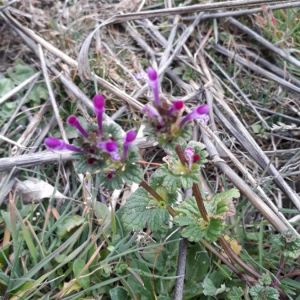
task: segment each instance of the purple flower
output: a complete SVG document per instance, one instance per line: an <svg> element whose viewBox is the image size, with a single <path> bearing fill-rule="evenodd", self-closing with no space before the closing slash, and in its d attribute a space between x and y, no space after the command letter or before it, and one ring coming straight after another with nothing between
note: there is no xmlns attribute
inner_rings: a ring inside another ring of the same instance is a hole
<svg viewBox="0 0 300 300"><path fill-rule="evenodd" d="M158 122L162 125L164 125L164 122L161 116L155 107L148 105L147 105L143 108L142 112L146 113L150 119L155 118L157 118Z"/></svg>
<svg viewBox="0 0 300 300"><path fill-rule="evenodd" d="M160 105L159 92L159 83L157 73L152 67L149 67L147 70L148 79L148 83L152 90L154 95L154 99L157 107L161 106Z"/></svg>
<svg viewBox="0 0 300 300"><path fill-rule="evenodd" d="M209 119L209 117L207 114L209 110L209 106L207 105L203 105L195 109L184 118L180 123L180 127L183 127L184 124L189 121L195 119L203 119L206 125Z"/></svg>
<svg viewBox="0 0 300 300"><path fill-rule="evenodd" d="M121 158L117 151L118 149L118 147L116 143L112 141L107 141L105 142L101 142L97 144L97 147L100 148L106 153L110 154L111 158L113 161L117 161L121 159Z"/></svg>
<svg viewBox="0 0 300 300"><path fill-rule="evenodd" d="M194 154L195 153L194 149L191 147L187 147L184 152L185 156L186 156L188 161L189 168L190 172L192 167Z"/></svg>
<svg viewBox="0 0 300 300"><path fill-rule="evenodd" d="M136 132L131 130L132 131L127 132L124 139L123 157L124 161L125 160L127 156L128 150L133 141L135 140L136 136Z"/></svg>
<svg viewBox="0 0 300 300"><path fill-rule="evenodd" d="M184 102L182 101L174 101L173 103L172 101L172 106L168 111L169 115L170 115L176 110L181 110L184 106Z"/></svg>
<svg viewBox="0 0 300 300"><path fill-rule="evenodd" d="M71 116L69 116L67 122L69 125L75 128L76 128L86 139L89 135L81 125L77 117L73 115Z"/></svg>
<svg viewBox="0 0 300 300"><path fill-rule="evenodd" d="M94 109L95 113L97 116L98 126L100 134L103 136L103 131L102 124L103 114L105 111L105 100L104 98L100 93L93 98L94 105Z"/></svg>
<svg viewBox="0 0 300 300"><path fill-rule="evenodd" d="M84 151L72 145L66 143L62 140L55 138L50 137L45 139L45 145L49 148L47 149L54 150L64 150L66 149L75 152L84 152Z"/></svg>

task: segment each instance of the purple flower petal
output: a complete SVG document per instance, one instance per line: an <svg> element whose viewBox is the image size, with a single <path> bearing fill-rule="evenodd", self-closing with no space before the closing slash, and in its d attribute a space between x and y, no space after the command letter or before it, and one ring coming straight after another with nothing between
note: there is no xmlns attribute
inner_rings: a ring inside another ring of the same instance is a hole
<svg viewBox="0 0 300 300"><path fill-rule="evenodd" d="M65 145L64 141L57 139L58 138L48 137L50 138L46 138L44 142L48 149L62 150L65 149Z"/></svg>
<svg viewBox="0 0 300 300"><path fill-rule="evenodd" d="M132 130L128 132L127 131L125 138L125 143L131 143L135 140L136 136L136 132Z"/></svg>
<svg viewBox="0 0 300 300"><path fill-rule="evenodd" d="M186 156L188 161L189 168L190 172L192 167L193 161L193 159L195 151L192 147L187 147L184 152L185 156Z"/></svg>
<svg viewBox="0 0 300 300"><path fill-rule="evenodd" d="M120 160L121 157L120 156L117 152L118 148L118 146L115 142L111 141L107 141L105 142L101 142L97 144L97 147L100 148L106 153L110 154L111 158L113 161L117 161Z"/></svg>
<svg viewBox="0 0 300 300"><path fill-rule="evenodd" d="M84 152L84 151L72 145L66 143L62 140L61 140L54 138L46 138L45 140L45 144L49 149L54 150L63 150L67 149L74 152L80 152L80 153Z"/></svg>
<svg viewBox="0 0 300 300"><path fill-rule="evenodd" d="M159 91L159 83L157 73L153 68L149 67L147 70L148 79L148 83L152 90L153 91L155 103L158 108L160 106Z"/></svg>
<svg viewBox="0 0 300 300"><path fill-rule="evenodd" d="M94 105L94 110L96 115L101 114L103 114L105 110L105 101L104 97L100 94L96 95L95 95L93 99Z"/></svg>
<svg viewBox="0 0 300 300"><path fill-rule="evenodd" d="M104 97L100 94L99 94L95 96L93 100L94 104L94 110L97 116L97 119L99 131L102 136L103 136L103 129L102 124L103 118L103 114L105 111L105 101Z"/></svg>
<svg viewBox="0 0 300 300"><path fill-rule="evenodd" d="M147 105L143 108L142 112L146 113L150 119L155 118L157 118L158 122L162 125L164 125L164 122L161 116L155 107L148 105Z"/></svg>
<svg viewBox="0 0 300 300"><path fill-rule="evenodd" d="M73 115L71 116L69 116L67 122L69 125L77 129L83 136L87 138L89 135L81 125L77 117Z"/></svg>
<svg viewBox="0 0 300 300"><path fill-rule="evenodd" d="M136 136L136 132L131 130L132 131L127 132L125 136L124 142L123 153L123 159L125 160L127 156L128 150L133 141L135 140Z"/></svg>
<svg viewBox="0 0 300 300"><path fill-rule="evenodd" d="M209 117L207 114L209 111L209 106L207 105L203 105L195 109L184 118L180 123L180 127L183 127L184 124L189 121L195 119L203 119L206 125L209 119Z"/></svg>

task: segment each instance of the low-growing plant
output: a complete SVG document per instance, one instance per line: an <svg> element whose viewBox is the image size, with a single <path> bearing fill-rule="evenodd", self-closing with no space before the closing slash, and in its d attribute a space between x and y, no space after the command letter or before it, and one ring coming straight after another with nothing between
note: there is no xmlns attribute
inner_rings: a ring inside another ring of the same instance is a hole
<svg viewBox="0 0 300 300"><path fill-rule="evenodd" d="M99 201L91 205L86 203L82 217L64 211L60 217L59 224L53 223L47 231L46 226L38 236L41 240L42 258L37 264L39 256L30 240L21 220L30 211L30 206L10 207L10 214L2 212L2 218L8 229L16 238L24 236L28 249L33 256L32 269L23 276L15 275L19 279L9 285L9 292L17 297L29 296L32 288L37 286L48 277L59 281L59 290L58 294L61 299L73 299L88 296L106 295L106 299L121 300L119 299L167 300L172 299L176 277L179 235L189 241L186 263L186 282L182 299L263 299L267 300L290 299L295 293L296 288L280 278L286 264L299 257L300 239L290 230L272 237L270 247L272 255L280 255L280 263L275 275L248 259L246 251L239 245L237 240L226 235L232 226L232 219L236 213L235 199L240 199L240 191L234 188L211 194L203 189L199 181L200 176L206 165L208 156L204 144L191 140L191 121L197 119L206 125L209 120L207 105L202 105L183 117L185 105L181 100L170 102L160 99L158 77L156 71L150 67L147 73L149 85L153 91L154 101L146 105L144 111L145 134L149 140L158 142L167 153L164 162L146 181L139 163L140 158L139 150L135 144L136 133L133 129L125 133L117 124L104 122L105 100L102 95L96 95L93 100L97 123L84 127L75 115L68 116L67 125L76 128L81 135L71 144L53 137L46 137L45 144L51 151L71 150L76 160L76 168L79 173L87 172L94 175L98 184L102 183L107 190L121 189L124 183L137 183L141 186L127 199L125 204L116 214ZM9 264L6 247L0 254L0 265ZM108 248L95 247L95 241L101 234ZM34 278L33 270L43 269L47 272L39 278ZM19 217L15 226L10 220L15 218L15 211ZM7 276L0 273L0 282L7 280ZM34 281L25 286L26 276ZM51 238L51 234L54 230L58 233L55 239ZM215 241L222 247L217 251L214 246ZM47 243L57 250L51 252L47 247ZM78 247L72 252L71 246L78 242ZM134 241L139 237L138 248L134 246ZM94 222L101 227L98 231L93 226ZM215 258L210 257L207 250L215 254ZM72 278L69 282L62 281L68 276ZM20 250L15 244L15 256ZM114 282L120 282L123 286L114 286ZM191 191L190 195L185 198L186 191ZM42 296L37 290L35 297ZM15 259L12 268L17 268ZM51 259L55 259L56 263L51 264Z"/></svg>

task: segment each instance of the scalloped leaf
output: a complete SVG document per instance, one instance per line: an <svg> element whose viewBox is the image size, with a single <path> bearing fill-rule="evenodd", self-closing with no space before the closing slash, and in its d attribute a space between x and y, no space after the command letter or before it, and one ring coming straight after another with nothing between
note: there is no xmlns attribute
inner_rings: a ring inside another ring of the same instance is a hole
<svg viewBox="0 0 300 300"><path fill-rule="evenodd" d="M150 229L154 231L158 230L161 226L166 224L169 219L169 214L167 209L158 207L153 205L152 208L150 205L152 198L150 198L147 192L142 188L138 188L127 200L126 204L123 208L122 221L125 228L130 229L139 230L143 228L147 224Z"/></svg>
<svg viewBox="0 0 300 300"><path fill-rule="evenodd" d="M260 285L256 285L250 288L250 295L252 296L253 300L278 300L280 295L277 289L267 286L265 287Z"/></svg>
<svg viewBox="0 0 300 300"><path fill-rule="evenodd" d="M281 234L272 236L271 239L271 243L274 251L282 251L282 254L286 257L294 259L298 258L300 254L300 240L293 231L294 230L288 229Z"/></svg>
<svg viewBox="0 0 300 300"><path fill-rule="evenodd" d="M158 230L161 226L166 225L169 219L169 213L166 207L174 203L177 199L177 193L172 193L168 192L164 186L162 185L164 177L160 176L162 174L158 169L151 177L149 181L149 185L161 196L164 201L159 201L155 199L145 190L141 187L136 190L127 200L126 204L123 208L123 213L121 218L125 228L138 230L142 228L147 224L150 229L154 231Z"/></svg>
<svg viewBox="0 0 300 300"><path fill-rule="evenodd" d="M181 233L183 237L187 238L190 242L198 241L203 238L204 238L211 242L217 240L221 236L224 229L223 220L210 218L208 222L204 221L201 216L195 199L192 197L188 197L181 206L174 209L180 214L174 218L174 222L181 226L186 226Z"/></svg>
<svg viewBox="0 0 300 300"><path fill-rule="evenodd" d="M205 231L205 237L209 242L215 241L221 236L224 230L224 226L222 220L216 219L210 219L209 222L207 229Z"/></svg>
<svg viewBox="0 0 300 300"><path fill-rule="evenodd" d="M127 155L126 162L130 164L138 162L140 159L139 150L137 146L131 145L129 148Z"/></svg>
<svg viewBox="0 0 300 300"><path fill-rule="evenodd" d="M143 174L141 169L139 165L132 163L130 164L126 164L126 166L124 171L122 174L122 178L129 184L135 183L139 183L141 182L143 178Z"/></svg>
<svg viewBox="0 0 300 300"><path fill-rule="evenodd" d="M166 175L163 181L163 185L167 188L167 190L171 192L175 192L180 186L181 185L180 178L181 177L175 176L170 173Z"/></svg>
<svg viewBox="0 0 300 300"><path fill-rule="evenodd" d="M236 189L230 189L230 190L216 194L210 201L205 202L205 206L208 213L209 217L223 220L227 217L233 216L236 212L235 207L233 203L233 198L237 198L240 197L240 192Z"/></svg>
<svg viewBox="0 0 300 300"><path fill-rule="evenodd" d="M112 178L111 179L107 179L106 175L103 174L101 177L101 179L103 183L104 187L110 190L112 190L121 189L123 186L123 182L122 177L118 174L114 174Z"/></svg>
<svg viewBox="0 0 300 300"><path fill-rule="evenodd" d="M228 299L235 300L242 300L243 290L241 287L233 287L231 291L227 294Z"/></svg>

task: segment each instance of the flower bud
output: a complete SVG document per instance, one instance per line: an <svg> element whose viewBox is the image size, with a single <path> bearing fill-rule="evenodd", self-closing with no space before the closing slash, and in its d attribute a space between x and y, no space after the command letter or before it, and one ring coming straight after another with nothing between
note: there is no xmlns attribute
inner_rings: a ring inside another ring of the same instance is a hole
<svg viewBox="0 0 300 300"><path fill-rule="evenodd" d="M45 145L49 148L47 149L54 150L64 150L66 149L75 152L84 152L84 151L74 146L64 142L65 141L54 138L50 137L45 139Z"/></svg>
<svg viewBox="0 0 300 300"><path fill-rule="evenodd" d="M157 118L158 122L162 125L164 125L164 122L161 116L155 107L148 105L147 105L143 108L142 112L146 113L150 119L155 118Z"/></svg>
<svg viewBox="0 0 300 300"><path fill-rule="evenodd" d="M102 136L103 136L103 129L102 124L103 118L103 114L105 111L105 101L104 97L100 94L99 94L95 96L93 100L94 104L94 110L97 116L97 119L99 131Z"/></svg>
<svg viewBox="0 0 300 300"><path fill-rule="evenodd" d="M196 119L203 119L206 125L209 119L209 117L207 114L209 111L209 106L207 105L203 105L195 109L184 118L180 123L180 127L182 128L185 123L191 120Z"/></svg>
<svg viewBox="0 0 300 300"><path fill-rule="evenodd" d="M155 103L158 108L160 106L159 91L159 83L157 74L156 70L151 67L150 66L147 70L148 79L148 83L152 90L153 91Z"/></svg>
<svg viewBox="0 0 300 300"><path fill-rule="evenodd" d="M128 150L133 141L135 140L136 136L136 132L131 130L132 131L127 132L124 139L123 155L123 159L125 160L127 156Z"/></svg>
<svg viewBox="0 0 300 300"><path fill-rule="evenodd" d="M67 122L69 125L75 128L76 128L86 139L89 135L81 125L77 117L73 115L71 116L69 116Z"/></svg>
<svg viewBox="0 0 300 300"><path fill-rule="evenodd" d="M191 172L193 161L193 157L195 152L193 148L191 147L186 147L185 151L184 152L185 156L186 156L188 161L189 169Z"/></svg>
<svg viewBox="0 0 300 300"><path fill-rule="evenodd" d="M106 153L110 154L112 160L116 161L120 160L120 155L117 153L118 147L116 143L112 141L107 141L105 142L101 142L97 144L97 147L100 148Z"/></svg>

